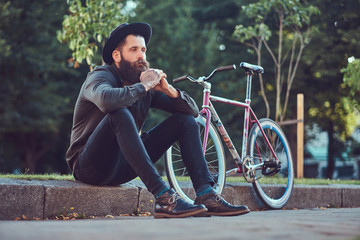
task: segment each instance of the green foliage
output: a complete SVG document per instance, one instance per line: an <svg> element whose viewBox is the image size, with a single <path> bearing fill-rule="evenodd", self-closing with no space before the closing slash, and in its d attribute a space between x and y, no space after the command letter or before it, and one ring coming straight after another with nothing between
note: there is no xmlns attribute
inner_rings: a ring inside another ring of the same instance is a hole
<svg viewBox="0 0 360 240"><path fill-rule="evenodd" d="M292 27L293 26L297 26L302 27L305 23L306 25L310 24L311 16L314 14L318 14L320 13L318 8L314 6L304 6L303 2L298 0L291 1L285 0L261 0L255 3L252 3L246 6L242 6L242 10L247 14L249 18L254 19L257 24L264 22L269 14L274 11L280 15L284 16L284 25Z"/></svg>
<svg viewBox="0 0 360 240"><path fill-rule="evenodd" d="M64 19L62 25L62 30L57 32L58 40L63 43L67 43L72 52L74 67L78 67L81 62L85 59L87 64L92 67L94 64L94 58L98 50L100 44L102 48L109 33L121 23L126 21L126 11L124 11L124 5L123 1L88 0L84 1L78 0L67 0L69 7L68 12L69 14L64 16ZM101 63L97 62L98 66Z"/></svg>
<svg viewBox="0 0 360 240"><path fill-rule="evenodd" d="M304 56L299 73L300 78L304 81L297 81L295 87L298 89L305 89L305 106L307 106L307 111L305 111L305 118L308 126L319 126L323 131L327 131L329 138L328 154L329 178L332 173L335 160L335 156L341 154L336 146L340 144L346 145L350 135L353 133L353 129L359 124L354 109L354 103L358 104L360 98L353 97L349 94L350 88L344 84L343 76L340 70L346 67L347 59L352 56L360 56L360 50L358 44L360 37L360 26L357 24L360 20L358 13L360 10L360 0L342 0L335 2L328 0L314 0L310 2L321 10L322 14L315 16L312 24L318 28L317 32L313 34L309 47L305 49Z"/></svg>
<svg viewBox="0 0 360 240"><path fill-rule="evenodd" d="M341 73L344 73L344 77L343 80L346 85L349 86L350 90L350 94L353 96L360 92L360 59L356 59L353 57L352 57L347 60L349 60L346 68L341 69Z"/></svg>
<svg viewBox="0 0 360 240"><path fill-rule="evenodd" d="M50 147L56 145L64 115L68 113L72 86L67 84L71 84L74 76L72 70L66 67L65 62L67 52L65 48L59 44L56 38L56 30L60 24L60 20L65 12L65 4L60 0L51 0L45 1L37 0L31 1L20 0L16 1L0 1L0 43L2 50L0 54L0 73L1 77L0 96L0 119L1 123L0 130L0 171L11 171L15 168L28 167L32 159L39 161ZM22 163L14 166L18 162Z"/></svg>
<svg viewBox="0 0 360 240"><path fill-rule="evenodd" d="M326 130L328 128L329 120L333 121L337 130L336 134L341 135L347 122L352 122L355 127L358 123L352 120L348 121L347 118L353 119L354 109L354 101L359 102L359 98L354 98L349 94L355 89L348 84L356 84L356 76L354 82L349 79L345 80L341 71L348 71L345 65L349 57L360 55L358 44L360 40L360 28L357 22L360 21L358 13L360 0L343 1L333 4L331 0L325 1L312 1L322 10L322 14L314 18L313 24L317 26L319 30L313 35L311 43L304 53L306 57L303 60L300 76L305 81L298 81L296 87L299 89L306 89L305 96L305 103L308 107L308 111L307 120L309 124L317 124ZM347 130L345 132L352 134L351 131Z"/></svg>
<svg viewBox="0 0 360 240"><path fill-rule="evenodd" d="M291 88L297 72L298 67L304 48L309 42L309 38L311 30L310 26L310 22L312 15L320 13L319 9L314 6L306 4L300 1L276 0L262 0L257 2L242 6L242 11L250 20L253 25L245 27L241 24L236 26L233 35L236 40L254 50L257 56L257 64L262 65L262 57L263 59L262 47L265 46L273 61L275 72L276 103L275 116L275 121L283 121L287 110ZM267 109L267 118L270 114L270 107L265 93L272 93L266 90L261 78L262 93Z"/></svg>
<svg viewBox="0 0 360 240"><path fill-rule="evenodd" d="M254 26L250 26L246 27L241 24L236 26L233 34L235 38L236 39L240 42L246 42L253 39L254 38L260 37L266 39L264 40L269 40L272 34L268 26L263 23L259 23Z"/></svg>
<svg viewBox="0 0 360 240"><path fill-rule="evenodd" d="M58 11L56 1L49 1L45 3L42 1L29 2L23 1L0 3L1 13L0 30L2 34L0 36L0 41L6 51L1 51L0 56L0 72L1 76L0 99L0 119L2 123L0 128L0 132L38 131L56 131L61 115L69 100L57 94L64 85L62 81L57 80L63 78L69 73L64 64L58 64L63 60L64 54L53 54L53 52L64 52L64 49L59 48L56 44L56 39L51 38L51 34L55 32L56 20L52 15Z"/></svg>
<svg viewBox="0 0 360 240"><path fill-rule="evenodd" d="M5 31L2 29L0 29L0 50L1 48L0 55L0 61L2 61L11 55L11 48L9 44L7 39L3 37L1 37L5 35ZM10 1L8 1L4 3L0 3L0 23L1 21L4 25L5 24L9 23L10 17L11 14L15 14L10 12Z"/></svg>

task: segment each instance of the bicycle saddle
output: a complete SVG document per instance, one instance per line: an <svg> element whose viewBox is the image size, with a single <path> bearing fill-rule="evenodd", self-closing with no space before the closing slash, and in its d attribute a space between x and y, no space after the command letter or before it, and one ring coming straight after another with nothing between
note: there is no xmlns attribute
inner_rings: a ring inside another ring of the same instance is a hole
<svg viewBox="0 0 360 240"><path fill-rule="evenodd" d="M246 73L256 74L260 74L264 73L264 69L261 66L255 65L250 64L245 62L241 62L240 65L241 68L245 69Z"/></svg>

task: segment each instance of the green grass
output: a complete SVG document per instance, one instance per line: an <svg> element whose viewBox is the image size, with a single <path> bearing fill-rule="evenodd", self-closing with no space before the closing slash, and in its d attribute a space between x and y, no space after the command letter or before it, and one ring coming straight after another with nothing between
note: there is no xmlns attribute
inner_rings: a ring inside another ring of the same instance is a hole
<svg viewBox="0 0 360 240"><path fill-rule="evenodd" d="M295 179L295 184L314 185L322 185L341 184L347 184L360 185L360 180L348 180L332 179L334 180L326 179L308 179L305 178L301 179Z"/></svg>
<svg viewBox="0 0 360 240"><path fill-rule="evenodd" d="M313 185L324 185L341 184L360 185L360 180L340 180L320 179L300 178L297 178L294 180L294 184ZM242 177L227 177L226 180L227 183L235 182L246 183L246 180ZM190 181L190 177L177 177L178 181ZM266 178L263 178L260 180L266 182ZM272 177L271 182L270 180L268 181L273 183L274 179ZM283 182L280 178L280 183ZM165 180L167 180L166 177Z"/></svg>
<svg viewBox="0 0 360 240"><path fill-rule="evenodd" d="M71 175L48 174L0 174L0 178L20 179L29 180L74 180L74 177ZM295 184L312 185L324 185L341 184L345 184L360 185L360 180L340 180L320 179L296 178L294 181ZM236 182L241 182L246 183L246 180L242 177L227 177L226 180L227 183ZM190 177L178 177L178 181L190 181ZM167 181L167 177L163 177L165 181ZM265 181L266 177L260 180ZM275 181L271 178L271 182Z"/></svg>
<svg viewBox="0 0 360 240"><path fill-rule="evenodd" d="M72 175L68 175L50 174L0 174L0 178L20 179L27 180L75 180L73 176Z"/></svg>
<svg viewBox="0 0 360 240"><path fill-rule="evenodd" d="M294 184L313 185L324 185L341 184L356 185L360 185L360 180L342 180L336 179L338 180L323 179L303 178L295 178L294 180ZM280 179L272 178L261 178L259 183L273 183L277 181L278 179L279 183L285 183L287 182L283 179L279 178ZM229 183L232 182L246 182L244 178L240 177L228 177L225 181Z"/></svg>

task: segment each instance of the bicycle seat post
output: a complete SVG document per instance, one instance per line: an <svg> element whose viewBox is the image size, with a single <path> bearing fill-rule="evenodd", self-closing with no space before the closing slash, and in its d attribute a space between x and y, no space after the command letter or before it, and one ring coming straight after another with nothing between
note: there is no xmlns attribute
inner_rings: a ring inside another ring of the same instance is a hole
<svg viewBox="0 0 360 240"><path fill-rule="evenodd" d="M250 71L249 71L246 73L247 77L247 84L246 95L245 102L250 105L251 99L251 91L252 79L253 73Z"/></svg>
<svg viewBox="0 0 360 240"><path fill-rule="evenodd" d="M250 105L251 99L251 92L252 76L255 74L260 74L264 73L264 69L260 66L254 65L244 62L242 62L241 64L240 62L240 67L244 69L247 76L247 85L246 96L246 100L245 98L246 103Z"/></svg>

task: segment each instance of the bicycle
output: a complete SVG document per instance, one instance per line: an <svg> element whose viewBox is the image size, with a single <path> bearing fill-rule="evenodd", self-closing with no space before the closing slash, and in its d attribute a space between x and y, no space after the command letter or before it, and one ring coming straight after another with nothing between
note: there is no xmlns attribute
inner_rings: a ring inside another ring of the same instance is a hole
<svg viewBox="0 0 360 240"><path fill-rule="evenodd" d="M217 96L211 95L211 84L209 81L216 73L236 69L235 65L219 67L212 71L208 77L203 76L196 79L188 75L183 76L172 81L176 83L187 80L198 84L203 87L203 104L199 115L196 119L199 125L201 136L203 143L203 151L207 162L208 168L214 179L215 184L213 189L220 195L225 185L225 178L235 174L242 174L247 182L252 184L257 195L268 208L277 209L284 207L289 199L293 188L294 174L291 152L286 136L277 123L270 119L265 118L259 120L250 106L251 100L251 87L253 75L264 73L263 67L243 62L239 66L245 70L247 85L245 102L237 101ZM165 155L165 167L168 179L170 184L182 198L191 203L194 202L195 194L192 188L185 184L189 181L181 181L183 177L188 180L187 170L182 161L179 144L175 142L167 151ZM218 102L233 105L237 107L241 107L245 109L242 143L241 158L216 111L212 102ZM227 146L236 167L230 170L226 171L225 154L223 145Z"/></svg>

